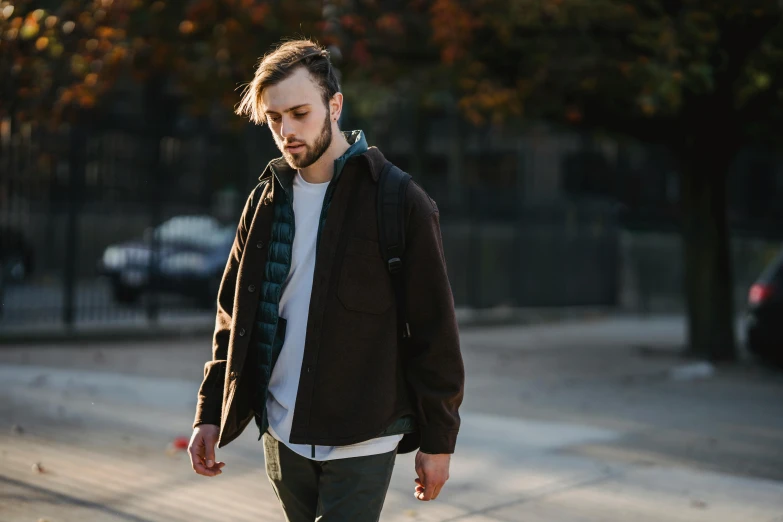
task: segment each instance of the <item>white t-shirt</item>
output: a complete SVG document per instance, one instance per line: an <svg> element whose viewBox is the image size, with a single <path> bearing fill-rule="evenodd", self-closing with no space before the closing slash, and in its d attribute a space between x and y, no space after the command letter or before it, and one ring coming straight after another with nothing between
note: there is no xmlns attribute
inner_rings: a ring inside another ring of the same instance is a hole
<svg viewBox="0 0 783 522"><path fill-rule="evenodd" d="M270 434L299 455L313 459L312 446L304 444L293 444L289 442L302 365L315 263L317 233L321 211L328 183L312 184L305 181L298 171L293 182L293 205L295 220L295 231L292 253L292 263L282 290L279 306L279 315L287 321L285 337L283 347L271 375L268 389L267 410ZM315 446L315 460L322 461L379 454L393 451L401 439L402 434L377 438L349 446Z"/></svg>

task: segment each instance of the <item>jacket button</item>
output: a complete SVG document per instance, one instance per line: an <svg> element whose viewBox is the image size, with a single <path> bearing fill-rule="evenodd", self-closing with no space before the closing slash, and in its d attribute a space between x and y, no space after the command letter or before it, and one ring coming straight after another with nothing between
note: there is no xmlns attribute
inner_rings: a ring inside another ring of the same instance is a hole
<svg viewBox="0 0 783 522"><path fill-rule="evenodd" d="M239 333L238 331L239 335L240 336L244 336L246 332L247 331L243 328L240 328Z"/></svg>
<svg viewBox="0 0 783 522"><path fill-rule="evenodd" d="M237 375L237 373L233 371L229 373L229 379L233 380L236 379Z"/></svg>
<svg viewBox="0 0 783 522"><path fill-rule="evenodd" d="M254 292L256 288L255 285L251 285L253 284L249 285L248 290L250 293Z"/></svg>
<svg viewBox="0 0 783 522"><path fill-rule="evenodd" d="M257 241L256 247L260 249L264 247L264 245L263 241L259 241L258 243Z"/></svg>

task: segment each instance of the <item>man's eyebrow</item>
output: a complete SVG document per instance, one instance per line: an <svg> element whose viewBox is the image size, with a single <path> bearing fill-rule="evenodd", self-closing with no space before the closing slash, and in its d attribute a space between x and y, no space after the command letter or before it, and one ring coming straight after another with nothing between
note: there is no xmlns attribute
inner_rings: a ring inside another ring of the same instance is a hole
<svg viewBox="0 0 783 522"><path fill-rule="evenodd" d="M304 103L306 104L301 104L290 108L283 111L285 113L289 112L305 107L312 105L308 103ZM268 110L264 112L267 114L277 114L277 112Z"/></svg>

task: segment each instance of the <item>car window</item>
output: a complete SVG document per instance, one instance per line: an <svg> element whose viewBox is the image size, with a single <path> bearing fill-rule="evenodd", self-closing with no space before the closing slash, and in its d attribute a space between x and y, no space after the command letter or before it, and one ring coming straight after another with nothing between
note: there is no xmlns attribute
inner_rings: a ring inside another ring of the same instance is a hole
<svg viewBox="0 0 783 522"><path fill-rule="evenodd" d="M209 216L176 216L164 222L155 229L155 233L159 240L163 242L183 242L192 244L198 246L211 246L219 242L219 238L222 228L216 219Z"/></svg>

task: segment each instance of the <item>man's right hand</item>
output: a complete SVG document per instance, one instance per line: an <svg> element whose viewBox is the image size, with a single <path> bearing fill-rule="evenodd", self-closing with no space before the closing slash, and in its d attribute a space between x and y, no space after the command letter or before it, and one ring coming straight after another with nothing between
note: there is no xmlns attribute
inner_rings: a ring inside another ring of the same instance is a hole
<svg viewBox="0 0 783 522"><path fill-rule="evenodd" d="M221 462L215 462L215 447L217 443L219 434L219 426L210 424L201 424L194 429L188 448L193 470L198 474L205 476L212 477L221 474L225 463Z"/></svg>

